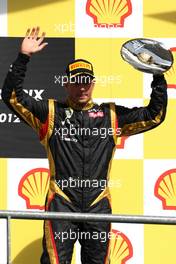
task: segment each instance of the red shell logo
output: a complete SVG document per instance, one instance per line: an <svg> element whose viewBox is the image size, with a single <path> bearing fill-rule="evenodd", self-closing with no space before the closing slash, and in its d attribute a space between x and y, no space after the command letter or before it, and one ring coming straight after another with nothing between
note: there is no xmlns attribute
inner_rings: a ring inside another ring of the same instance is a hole
<svg viewBox="0 0 176 264"><path fill-rule="evenodd" d="M130 137L126 136L122 136L124 137L118 137L116 147L118 149L124 149L125 148L125 144L126 140Z"/></svg>
<svg viewBox="0 0 176 264"><path fill-rule="evenodd" d="M45 209L45 200L49 185L50 174L48 169L44 168L37 168L29 171L21 178L18 188L18 193L26 202L26 207L29 209L38 209L42 210Z"/></svg>
<svg viewBox="0 0 176 264"><path fill-rule="evenodd" d="M165 172L160 176L156 182L155 186L154 191L155 196L162 201L162 205L164 210L175 210L176 208L176 169L172 169Z"/></svg>
<svg viewBox="0 0 176 264"><path fill-rule="evenodd" d="M174 61L174 62L172 66L169 70L169 71L166 72L165 75L168 85L167 87L170 88L176 88L176 47L174 47L170 49L173 55Z"/></svg>
<svg viewBox="0 0 176 264"><path fill-rule="evenodd" d="M133 255L133 248L131 243L127 236L121 232L113 229L111 234L110 247L110 263L113 264L126 264L127 260L129 260Z"/></svg>
<svg viewBox="0 0 176 264"><path fill-rule="evenodd" d="M132 12L132 5L130 0L88 0L86 6L86 12L89 16L93 18L94 22L94 26L103 27L124 27L124 21Z"/></svg>

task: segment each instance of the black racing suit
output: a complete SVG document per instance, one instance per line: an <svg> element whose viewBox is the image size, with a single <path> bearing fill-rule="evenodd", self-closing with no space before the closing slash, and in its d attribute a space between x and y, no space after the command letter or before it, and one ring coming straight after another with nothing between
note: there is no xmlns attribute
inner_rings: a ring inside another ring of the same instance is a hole
<svg viewBox="0 0 176 264"><path fill-rule="evenodd" d="M2 94L2 98L8 106L37 132L41 142L44 146L48 156L51 176L49 189L46 201L46 210L57 212L111 213L111 204L109 191L107 183L113 154L116 148L116 141L118 136L127 136L143 132L156 127L164 120L166 111L167 99L167 86L163 75L155 75L152 84L151 99L147 107L137 107L129 108L111 103L104 103L99 105L90 100L85 107L81 109L69 99L64 102L60 102L51 99L47 100L37 101L28 95L23 91L23 81L25 76L26 66L29 60L28 56L23 54L19 54L15 62L11 65L3 86ZM46 264L67 264L71 263L72 254L74 243L78 239L81 245L81 259L83 264L98 264L109 263L109 244L108 233L110 230L110 224L106 222L97 223L93 222L87 222L81 223L55 220L51 221L46 220L44 226L44 236L43 243L44 251L41 259L41 263ZM107 235L107 239L102 243L100 233L104 231ZM83 232L89 232L89 237L83 236ZM98 239L94 239L96 235Z"/></svg>

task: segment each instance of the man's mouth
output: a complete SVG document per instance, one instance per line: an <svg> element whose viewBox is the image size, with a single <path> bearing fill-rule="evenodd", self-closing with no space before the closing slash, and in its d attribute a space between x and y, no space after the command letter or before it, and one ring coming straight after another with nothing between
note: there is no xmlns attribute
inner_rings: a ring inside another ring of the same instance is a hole
<svg viewBox="0 0 176 264"><path fill-rule="evenodd" d="M79 98L83 98L87 97L87 94L82 94L78 96Z"/></svg>

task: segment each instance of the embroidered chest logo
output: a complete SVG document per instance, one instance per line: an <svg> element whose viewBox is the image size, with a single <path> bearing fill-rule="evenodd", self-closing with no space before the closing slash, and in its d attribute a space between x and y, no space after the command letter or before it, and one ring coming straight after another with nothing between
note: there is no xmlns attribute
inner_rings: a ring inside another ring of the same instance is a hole
<svg viewBox="0 0 176 264"><path fill-rule="evenodd" d="M76 132L76 128L75 124L71 123L71 121L70 120L73 114L73 109L69 108L66 108L65 111L65 119L61 121L61 127L57 128L55 128L55 136L58 135L62 141L72 141L76 142L79 141L75 138Z"/></svg>
<svg viewBox="0 0 176 264"><path fill-rule="evenodd" d="M104 117L104 112L100 109L93 109L95 108L88 110L88 113L89 117L95 118L100 117Z"/></svg>

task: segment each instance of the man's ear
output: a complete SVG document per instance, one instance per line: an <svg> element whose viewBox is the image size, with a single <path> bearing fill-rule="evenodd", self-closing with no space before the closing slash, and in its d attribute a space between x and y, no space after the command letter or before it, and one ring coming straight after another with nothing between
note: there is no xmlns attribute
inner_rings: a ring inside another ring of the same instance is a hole
<svg viewBox="0 0 176 264"><path fill-rule="evenodd" d="M95 77L92 81L92 85L93 83L95 87L96 80Z"/></svg>
<svg viewBox="0 0 176 264"><path fill-rule="evenodd" d="M92 81L92 88L96 87L95 86L96 80L94 78Z"/></svg>

